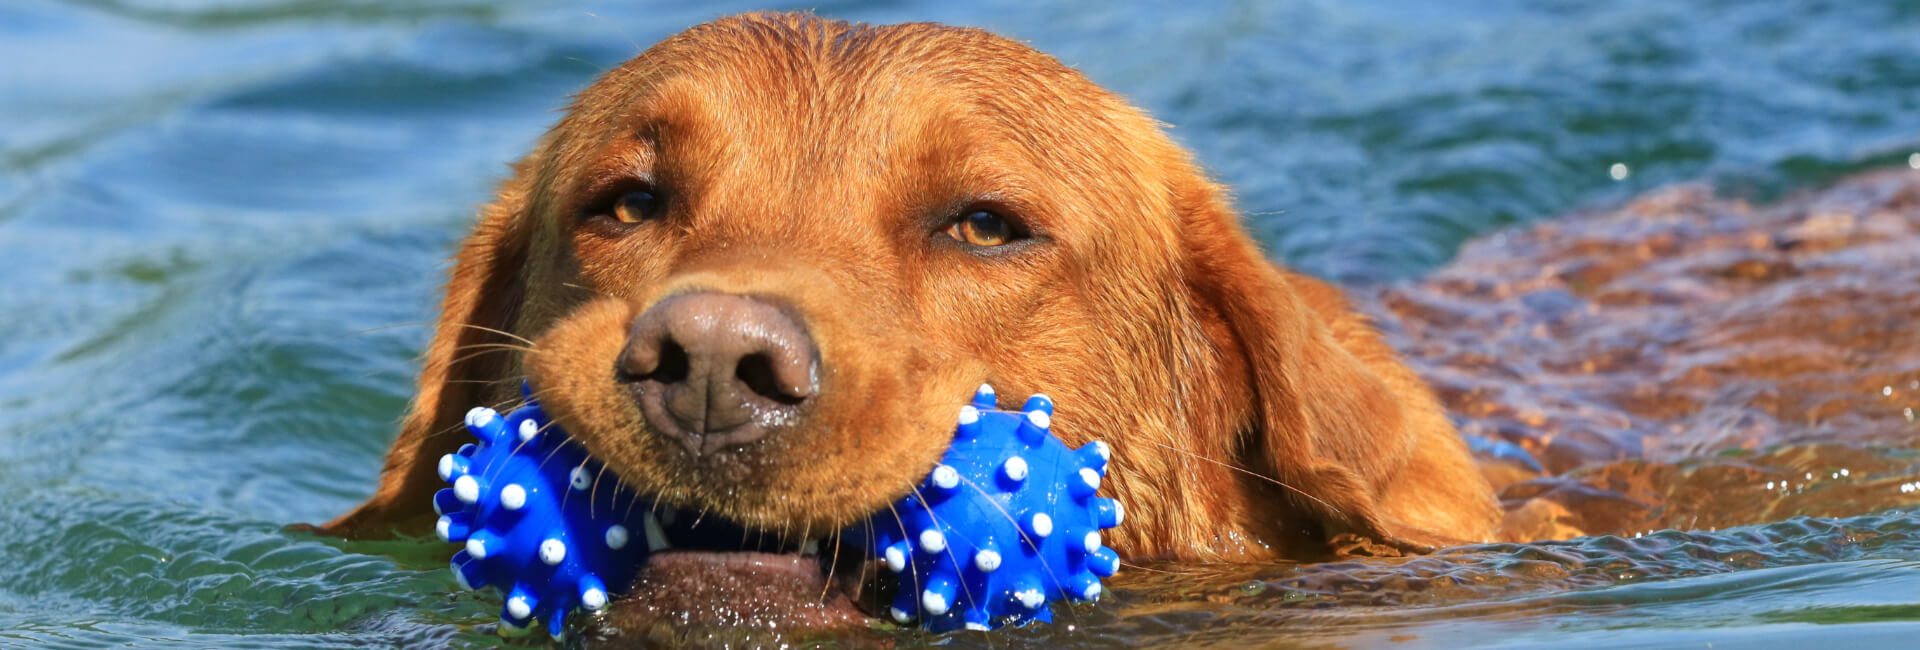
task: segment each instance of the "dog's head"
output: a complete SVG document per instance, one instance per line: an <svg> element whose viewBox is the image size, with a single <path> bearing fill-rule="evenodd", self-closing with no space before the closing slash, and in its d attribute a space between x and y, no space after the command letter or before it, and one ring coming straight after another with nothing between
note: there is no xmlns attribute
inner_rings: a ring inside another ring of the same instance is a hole
<svg viewBox="0 0 1920 650"><path fill-rule="evenodd" d="M1420 482L1477 481L1456 440L1429 440L1428 429L1452 435L1427 394L1330 289L1272 268L1242 231L1219 190L1149 118L1044 54L981 31L922 24L870 27L795 15L751 15L703 25L666 40L593 84L521 164L461 251L417 400L382 494L459 441L440 432L474 404L504 401L524 375L559 422L625 485L690 518L721 518L758 535L746 549L790 551L885 509L927 474L950 442L958 409L983 382L1013 399L1044 391L1058 402L1059 434L1071 445L1104 438L1116 449L1109 486L1135 515L1109 542L1128 556L1263 557L1319 545L1339 531L1382 539L1419 539L1421 526L1386 505L1396 476L1424 456L1459 460ZM1406 512L1446 511L1468 490L1437 484Z"/></svg>

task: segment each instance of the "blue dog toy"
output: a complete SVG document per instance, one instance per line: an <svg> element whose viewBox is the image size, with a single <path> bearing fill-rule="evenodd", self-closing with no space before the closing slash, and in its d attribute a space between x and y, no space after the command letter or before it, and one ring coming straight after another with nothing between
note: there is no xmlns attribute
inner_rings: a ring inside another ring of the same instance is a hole
<svg viewBox="0 0 1920 650"><path fill-rule="evenodd" d="M626 588L651 550L640 536L659 537L646 531L650 506L629 493L596 486L601 466L577 446L567 444L565 434L547 418L540 406L528 396L524 405L503 417L490 408L478 407L468 413L465 426L480 440L440 459L439 475L453 486L436 492L434 504L440 515L436 532L444 540L466 544L450 562L456 579L466 589L494 586L507 595L498 629L503 636L523 636L534 620L546 621L550 637L561 639L566 615L576 606L592 611L602 610L609 600L608 584Z"/></svg>
<svg viewBox="0 0 1920 650"><path fill-rule="evenodd" d="M1022 412L997 411L993 389L984 385L960 412L955 440L939 464L911 495L846 532L848 540L860 540L899 577L900 590L890 613L899 624L918 622L929 630L982 629L1052 618L1045 604L1060 599L1095 600L1103 592L1100 578L1113 575L1120 565L1116 552L1104 546L1100 531L1120 524L1124 512L1116 500L1095 496L1109 460L1108 446L1096 441L1072 451L1050 432L1053 403L1042 394L1029 398ZM524 405L504 417L484 406L470 411L465 425L480 440L440 459L439 474L453 486L434 495L440 538L466 544L452 559L453 574L464 588L496 587L506 594L499 630L505 636L525 634L535 620L546 622L549 635L560 640L566 615L576 607L592 612L607 606L609 585L625 588L646 560L652 540L665 538L648 515L653 506L629 491L598 488L600 465L567 439L530 396Z"/></svg>
<svg viewBox="0 0 1920 650"><path fill-rule="evenodd" d="M1095 496L1111 458L1109 448L1099 440L1070 451L1050 430L1053 403L1045 395L1030 396L1020 413L994 410L995 392L984 384L959 415L956 437L948 452L915 492L894 506L899 518L885 512L869 521L875 533L869 549L879 549L888 568L900 576L900 591L890 613L902 625L918 619L930 630L943 631L959 628L986 630L1000 625L1052 620L1046 602L1057 599L1096 600L1102 592L1100 578L1113 575L1119 568L1119 555L1104 545L1100 530L1120 525L1125 513L1117 500Z"/></svg>

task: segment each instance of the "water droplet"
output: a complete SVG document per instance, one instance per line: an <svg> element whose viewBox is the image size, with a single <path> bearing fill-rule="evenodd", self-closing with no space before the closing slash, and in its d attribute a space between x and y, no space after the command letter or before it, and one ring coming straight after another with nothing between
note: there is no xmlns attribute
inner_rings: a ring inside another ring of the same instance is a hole
<svg viewBox="0 0 1920 650"><path fill-rule="evenodd" d="M1626 179L1630 174L1630 169L1625 163L1613 163L1609 169L1609 176L1614 180L1618 181Z"/></svg>

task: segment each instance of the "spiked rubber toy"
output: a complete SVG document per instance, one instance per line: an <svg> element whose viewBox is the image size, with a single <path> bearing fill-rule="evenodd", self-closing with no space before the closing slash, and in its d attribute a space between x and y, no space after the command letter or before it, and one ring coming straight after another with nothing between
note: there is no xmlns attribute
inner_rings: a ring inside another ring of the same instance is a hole
<svg viewBox="0 0 1920 650"><path fill-rule="evenodd" d="M433 503L440 514L436 532L443 540L464 544L451 561L455 579L469 590L494 586L506 597L498 631L504 636L524 635L535 621L544 621L551 638L561 639L566 615L576 607L597 612L609 602L608 584L625 589L650 552L645 524L651 506L598 480L601 466L549 421L539 405L528 396L524 405L504 416L487 407L476 407L467 414L465 425L479 440L439 459L439 475L453 487L437 491Z"/></svg>
<svg viewBox="0 0 1920 650"><path fill-rule="evenodd" d="M910 495L847 531L847 539L863 541L899 578L899 597L890 611L895 621L937 631L991 628L1052 618L1046 604L1059 600L1096 600L1102 592L1101 578L1113 575L1120 565L1116 552L1103 545L1101 531L1119 525L1124 514L1117 500L1096 496L1111 454L1101 441L1070 450L1050 431L1054 404L1042 394L1029 398L1020 412L997 411L994 391L984 384L959 414L953 445ZM451 560L454 578L466 589L497 588L505 597L499 630L508 637L527 633L535 622L545 622L549 636L561 639L566 617L576 608L599 612L610 602L609 585L625 589L653 550L666 547L665 535L649 515L653 506L632 492L599 480L602 466L552 422L523 386L524 404L505 416L482 406L468 412L466 426L479 440L439 459L439 475L452 486L435 494L438 536L465 546Z"/></svg>
<svg viewBox="0 0 1920 650"><path fill-rule="evenodd" d="M1046 603L1059 599L1095 601L1103 591L1101 580L1119 569L1119 555L1103 544L1101 531L1119 525L1125 513L1117 500L1096 496L1111 456L1107 446L1099 440L1071 450L1050 431L1054 404L1044 395L1032 395L1019 412L997 411L993 388L983 384L971 403L960 410L955 438L947 454L911 495L852 531L872 531L870 546L899 578L899 593L890 613L899 624L918 622L929 630L942 631L963 628L980 630L1052 618Z"/></svg>

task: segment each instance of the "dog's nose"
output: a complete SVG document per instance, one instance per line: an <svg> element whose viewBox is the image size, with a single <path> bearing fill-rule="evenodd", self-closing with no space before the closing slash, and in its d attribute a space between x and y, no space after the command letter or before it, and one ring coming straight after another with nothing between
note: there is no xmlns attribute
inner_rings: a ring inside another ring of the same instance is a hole
<svg viewBox="0 0 1920 650"><path fill-rule="evenodd" d="M754 441L793 419L808 406L817 389L815 345L802 324L776 305L749 296L712 292L671 295L636 317L616 370L653 429L687 446L695 454L706 454L725 446Z"/></svg>

